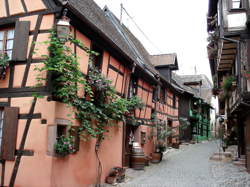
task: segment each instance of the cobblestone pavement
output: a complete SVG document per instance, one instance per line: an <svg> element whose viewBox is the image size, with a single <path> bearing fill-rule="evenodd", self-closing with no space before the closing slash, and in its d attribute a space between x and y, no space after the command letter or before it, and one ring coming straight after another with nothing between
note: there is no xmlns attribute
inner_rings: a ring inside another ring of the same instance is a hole
<svg viewBox="0 0 250 187"><path fill-rule="evenodd" d="M163 161L159 164L152 164L143 171L135 171L131 169L128 170L127 178L125 183L117 185L122 187L133 186L138 187L143 186L156 187L160 186L169 187L250 187L250 175L245 172L244 169L234 165L230 163L226 163L215 161L210 161L209 158L214 152L218 152L218 143L215 141L208 142L196 144L183 146L180 150L171 151L164 155Z"/></svg>

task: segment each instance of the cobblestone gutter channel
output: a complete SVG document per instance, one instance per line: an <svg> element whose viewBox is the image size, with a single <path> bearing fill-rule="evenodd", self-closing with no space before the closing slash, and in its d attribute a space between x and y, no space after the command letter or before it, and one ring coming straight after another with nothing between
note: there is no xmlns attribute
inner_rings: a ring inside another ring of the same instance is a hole
<svg viewBox="0 0 250 187"><path fill-rule="evenodd" d="M183 146L178 150L172 150L165 154L163 160L160 164L152 164L143 171L136 171L129 168L126 174L126 179L125 183L118 184L117 186L133 186L137 187L144 186L153 186L176 187L250 187L250 176L243 168L234 165L230 163L226 163L215 161L208 160L209 158L214 152L218 152L218 141L211 141L197 144L192 144Z"/></svg>

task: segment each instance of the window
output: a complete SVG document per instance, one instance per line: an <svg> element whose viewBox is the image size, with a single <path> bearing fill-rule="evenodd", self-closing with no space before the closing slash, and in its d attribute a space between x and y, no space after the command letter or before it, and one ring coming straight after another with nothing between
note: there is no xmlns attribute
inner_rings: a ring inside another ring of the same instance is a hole
<svg viewBox="0 0 250 187"><path fill-rule="evenodd" d="M48 143L47 154L51 156L58 156L55 152L55 145L59 137L60 137L63 135L67 137L68 136L73 136L73 140L74 148L77 152L79 149L79 145L80 141L78 131L79 126L73 126L69 125L72 123L69 120L57 118L55 121L56 123L56 125L49 125L48 128Z"/></svg>
<svg viewBox="0 0 250 187"><path fill-rule="evenodd" d="M245 5L244 0L229 0L229 6L231 10L236 9L241 9L245 8Z"/></svg>
<svg viewBox="0 0 250 187"><path fill-rule="evenodd" d="M166 103L166 93L164 88L162 87L161 86L160 93L160 102L162 103Z"/></svg>
<svg viewBox="0 0 250 187"><path fill-rule="evenodd" d="M103 50L97 46L98 45L93 44L91 50L99 54L97 55L92 55L92 63L93 63L92 65L96 68L101 71L102 67L103 54Z"/></svg>
<svg viewBox="0 0 250 187"><path fill-rule="evenodd" d="M241 0L232 0L232 9L243 8L242 5L242 4Z"/></svg>
<svg viewBox="0 0 250 187"><path fill-rule="evenodd" d="M152 98L153 97L152 99L154 103L155 102L159 101L160 97L161 88L158 84L153 90Z"/></svg>
<svg viewBox="0 0 250 187"><path fill-rule="evenodd" d="M129 89L128 98L132 98L131 97L136 95L137 93L137 86L138 88L137 84L138 78L133 76L131 78Z"/></svg>
<svg viewBox="0 0 250 187"><path fill-rule="evenodd" d="M176 95L173 95L173 108L176 108Z"/></svg>
<svg viewBox="0 0 250 187"><path fill-rule="evenodd" d="M6 53L11 60L12 56L13 47L14 39L14 29L3 29L5 30L0 30L0 53L2 54Z"/></svg>

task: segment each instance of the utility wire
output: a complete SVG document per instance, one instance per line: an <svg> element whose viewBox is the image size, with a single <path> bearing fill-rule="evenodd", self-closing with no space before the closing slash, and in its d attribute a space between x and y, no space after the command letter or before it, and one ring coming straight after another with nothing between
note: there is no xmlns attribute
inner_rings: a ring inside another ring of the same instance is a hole
<svg viewBox="0 0 250 187"><path fill-rule="evenodd" d="M134 24L136 27L148 41L151 45L161 53L163 53L149 38L143 31L135 21L131 15L130 17L130 15L122 4L121 5L121 13L123 9L124 11L128 16ZM122 16L122 13L121 14Z"/></svg>

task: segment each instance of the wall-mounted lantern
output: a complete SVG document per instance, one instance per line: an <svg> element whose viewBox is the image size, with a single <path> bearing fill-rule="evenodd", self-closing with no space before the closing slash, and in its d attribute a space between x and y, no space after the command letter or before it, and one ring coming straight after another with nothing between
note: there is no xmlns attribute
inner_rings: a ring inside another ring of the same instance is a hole
<svg viewBox="0 0 250 187"><path fill-rule="evenodd" d="M65 42L69 39L70 31L70 19L67 17L66 16L68 10L66 9L64 9L62 18L57 22L56 27L57 36L61 42Z"/></svg>

